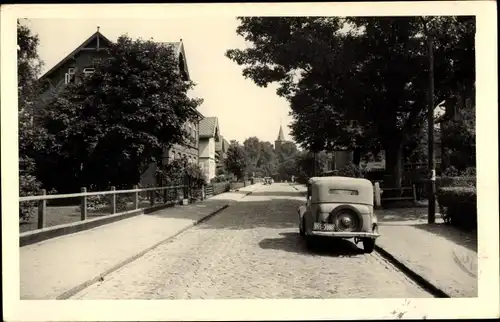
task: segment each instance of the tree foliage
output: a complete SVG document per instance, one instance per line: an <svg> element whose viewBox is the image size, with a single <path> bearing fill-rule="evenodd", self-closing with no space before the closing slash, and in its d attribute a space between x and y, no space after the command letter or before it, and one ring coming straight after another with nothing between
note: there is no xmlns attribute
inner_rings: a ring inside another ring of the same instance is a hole
<svg viewBox="0 0 500 322"><path fill-rule="evenodd" d="M36 152L44 149L43 142L43 138L45 134L44 129L33 126L34 104L38 91L37 80L42 64L37 51L39 43L38 35L33 33L26 24L18 20L17 23L17 44L18 89L19 149L19 180L20 196L34 195L38 193L42 185L36 176L36 165L33 157ZM36 203L30 202L20 203L19 214L21 220L29 220L35 211Z"/></svg>
<svg viewBox="0 0 500 322"><path fill-rule="evenodd" d="M49 133L52 147L43 157L45 162L44 181L62 191L74 190L81 186L92 186L98 189L104 189L112 185L119 187L138 183L143 170L152 162L159 164L164 150L173 144L186 142L187 134L183 126L187 120L196 121L195 110L202 100L187 97L187 91L194 86L193 82L184 80L180 77L178 60L170 46L150 40L133 40L127 36L122 36L107 49L108 59L103 60L91 76L77 75L78 82L68 85L64 92L46 108L45 123ZM55 168L60 174L60 178L52 178Z"/></svg>
<svg viewBox="0 0 500 322"><path fill-rule="evenodd" d="M243 143L243 147L247 160L247 173L250 175L254 174L258 177L272 176L276 173L277 159L273 146L270 142L265 141L261 141L256 137L248 137Z"/></svg>
<svg viewBox="0 0 500 322"><path fill-rule="evenodd" d="M190 163L186 157L183 157L179 159L171 160L168 163L157 168L157 174L160 180L164 186L171 185L182 185L186 183L185 179L187 179L191 187L196 189L201 187L205 182L205 178L202 170L199 165L200 164Z"/></svg>
<svg viewBox="0 0 500 322"><path fill-rule="evenodd" d="M471 87L474 83L474 17L437 17L430 19L418 17L358 17L352 18L330 17L242 17L236 32L254 46L244 49L231 49L225 54L243 68L243 75L262 87L274 82L279 84L277 94L290 101L292 119L292 134L297 142L310 151L354 149L383 149L386 153L387 169L392 170L397 184L402 168L403 147L409 143L420 130L427 105L428 73L428 54L426 42L426 31L434 36L436 91L437 101L449 97L451 93L457 90L457 82Z"/></svg>
<svg viewBox="0 0 500 322"><path fill-rule="evenodd" d="M243 179L248 165L247 157L244 148L236 140L232 140L228 148L227 155L224 161L226 168L237 177L238 180Z"/></svg>

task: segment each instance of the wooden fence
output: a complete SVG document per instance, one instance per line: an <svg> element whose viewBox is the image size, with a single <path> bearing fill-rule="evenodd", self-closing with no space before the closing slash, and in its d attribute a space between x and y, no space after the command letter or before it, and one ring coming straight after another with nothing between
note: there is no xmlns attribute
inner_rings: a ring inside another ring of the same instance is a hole
<svg viewBox="0 0 500 322"><path fill-rule="evenodd" d="M81 198L80 207L81 214L79 219L83 221L87 219L87 198L93 196L98 196L109 195L111 200L111 209L110 214L115 214L117 209L116 195L134 193L133 204L134 202L134 209L139 209L139 194L142 192L148 192L151 207L155 205L155 199L154 192L163 191L163 200L165 204L168 200L168 190L176 190L176 199L178 198L177 189L182 189L184 193L183 199L187 198L188 192L185 185L158 187L145 188L139 189L137 185L133 189L127 190L116 190L115 187L111 187L110 191L87 192L87 188L81 188L81 193L64 194L46 195L46 189L41 189L41 195L20 197L19 202L29 202L38 201L38 229L41 229L45 227L45 219L47 204L47 200L63 199L70 198Z"/></svg>

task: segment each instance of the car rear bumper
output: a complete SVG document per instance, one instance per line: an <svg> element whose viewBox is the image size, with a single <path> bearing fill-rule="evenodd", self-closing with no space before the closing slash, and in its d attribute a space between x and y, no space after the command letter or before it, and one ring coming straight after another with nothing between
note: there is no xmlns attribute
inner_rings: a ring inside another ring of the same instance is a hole
<svg viewBox="0 0 500 322"><path fill-rule="evenodd" d="M352 238L356 237L361 238L373 238L373 239L377 238L381 235L377 233L359 232L335 232L319 231L315 231L313 230L310 235L317 236L335 237L342 238Z"/></svg>

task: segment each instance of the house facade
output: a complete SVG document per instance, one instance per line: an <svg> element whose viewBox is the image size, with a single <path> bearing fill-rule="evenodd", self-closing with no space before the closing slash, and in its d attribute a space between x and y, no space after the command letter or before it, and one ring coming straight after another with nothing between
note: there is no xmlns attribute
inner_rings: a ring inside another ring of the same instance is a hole
<svg viewBox="0 0 500 322"><path fill-rule="evenodd" d="M216 167L216 175L223 169L225 168L224 164L224 160L226 159L229 146L229 142L222 136L220 136L220 139L218 143L217 141L215 145Z"/></svg>
<svg viewBox="0 0 500 322"><path fill-rule="evenodd" d="M199 122L199 163L200 167L204 173L206 182L208 182L216 176L216 146L221 140L218 121L217 117L206 117Z"/></svg>
<svg viewBox="0 0 500 322"><path fill-rule="evenodd" d="M87 39L78 47L43 75L40 79L40 81L44 89L36 105L38 109L42 109L54 99L64 89L67 84L79 81L79 78L86 74L94 72L97 63L108 57L106 49L112 42L101 33L98 28L96 32ZM184 126L189 135L184 144L176 144L169 148L164 150L162 163L164 164L174 159L186 157L189 162L198 163L199 149L199 120L203 119L203 115L195 110L198 118L195 122L187 122ZM179 77L186 81L190 79L184 47L181 39L179 42L162 42L172 48L177 58L179 63L178 67ZM151 164L142 175L139 183L141 186L156 185L160 184L156 173L156 164Z"/></svg>

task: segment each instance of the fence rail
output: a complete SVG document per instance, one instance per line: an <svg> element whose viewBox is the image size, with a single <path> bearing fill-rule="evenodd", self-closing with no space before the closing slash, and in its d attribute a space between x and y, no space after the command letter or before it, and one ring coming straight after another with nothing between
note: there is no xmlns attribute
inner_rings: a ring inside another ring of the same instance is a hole
<svg viewBox="0 0 500 322"><path fill-rule="evenodd" d="M168 190L176 190L176 195L174 200L178 199L177 189L183 189L183 199L187 199L189 194L188 187L184 185L142 188L140 190L136 184L133 189L127 190L115 190L115 187L111 187L110 191L87 192L86 188L82 187L80 193L46 195L46 190L42 189L40 195L34 196L19 197L20 204L22 202L38 201L38 215L37 228L41 229L45 227L46 210L47 206L47 200L74 198L81 198L80 211L81 211L80 220L83 221L87 219L87 197L96 196L111 195L111 214L116 214L117 206L116 195L121 194L134 193L133 202L134 206L133 210L139 210L139 192L152 192L147 194L150 200L150 207L154 206L155 198L153 191L164 191L164 203L166 203L168 198L167 193Z"/></svg>

